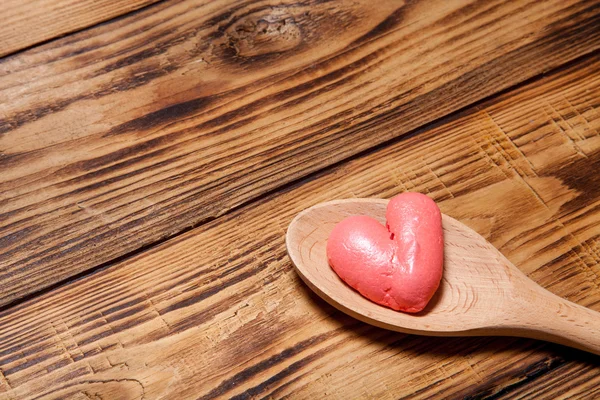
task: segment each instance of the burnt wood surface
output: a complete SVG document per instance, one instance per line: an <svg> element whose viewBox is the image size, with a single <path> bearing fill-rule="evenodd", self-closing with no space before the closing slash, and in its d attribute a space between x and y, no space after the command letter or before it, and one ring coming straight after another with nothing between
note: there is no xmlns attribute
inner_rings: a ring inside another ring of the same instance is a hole
<svg viewBox="0 0 600 400"><path fill-rule="evenodd" d="M405 335L369 326L337 312L310 292L297 276L285 251L284 235L287 224L302 209L329 199L373 196L387 198L405 190L425 192L437 201L443 211L476 229L535 281L559 295L600 312L600 224L600 195L597 171L600 161L600 57L594 56L416 132L412 137L395 141L307 177L126 260L4 311L0 317L0 398L191 398L410 398L595 398L600 386L599 358L557 345L517 338L434 338Z"/></svg>
<svg viewBox="0 0 600 400"><path fill-rule="evenodd" d="M0 304L6 304L161 241L248 202L280 186L405 133L474 102L597 49L600 43L600 8L597 1L406 1L386 0L373 7L371 1L244 2L202 1L163 2L128 16L0 60Z"/></svg>
<svg viewBox="0 0 600 400"><path fill-rule="evenodd" d="M597 357L557 345L517 338L427 338L390 332L358 322L325 304L300 281L285 251L284 236L287 225L298 212L321 201L355 197L391 197L406 190L424 192L437 201L442 211L474 228L535 281L552 292L600 312L600 174L600 1L381 1L375 8L370 1L225 1L93 2L99 9L74 7L70 0L43 2L47 12L8 0L27 20L4 18L16 27L32 27L53 14L65 33L47 26L45 42L18 45L0 63L0 399L317 398L549 398L594 398L600 396L600 362Z"/></svg>

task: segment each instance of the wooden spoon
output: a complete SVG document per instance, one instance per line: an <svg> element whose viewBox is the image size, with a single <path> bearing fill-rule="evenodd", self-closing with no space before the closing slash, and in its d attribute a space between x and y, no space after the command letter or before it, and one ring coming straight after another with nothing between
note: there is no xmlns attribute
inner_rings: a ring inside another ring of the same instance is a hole
<svg viewBox="0 0 600 400"><path fill-rule="evenodd" d="M350 199L323 203L303 211L291 222L286 235L287 251L300 276L308 286L331 305L361 321L386 329L413 334L436 336L517 336L549 341L569 346L600 355L600 313L570 302L551 293L533 282L481 236L471 229L447 215L443 215L444 249L444 273L439 289L425 309L417 314L402 313L373 303L345 284L329 266L326 254L326 242L331 231L338 222L351 215L370 215L385 225L385 212L388 201L381 199Z"/></svg>

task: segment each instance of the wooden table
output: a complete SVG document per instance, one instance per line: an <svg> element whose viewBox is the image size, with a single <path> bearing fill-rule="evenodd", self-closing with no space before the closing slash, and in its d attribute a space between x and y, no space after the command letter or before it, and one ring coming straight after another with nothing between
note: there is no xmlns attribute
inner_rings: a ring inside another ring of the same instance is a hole
<svg viewBox="0 0 600 400"><path fill-rule="evenodd" d="M302 209L326 200L355 197L390 197L407 190L427 193L447 213L477 230L535 281L558 295L600 312L600 1L575 0L473 0L245 1L5 0L0 11L0 328L0 399L317 398L600 398L600 358L558 345L517 338L426 338L390 332L358 322L327 305L302 285L285 251L284 234L289 221Z"/></svg>

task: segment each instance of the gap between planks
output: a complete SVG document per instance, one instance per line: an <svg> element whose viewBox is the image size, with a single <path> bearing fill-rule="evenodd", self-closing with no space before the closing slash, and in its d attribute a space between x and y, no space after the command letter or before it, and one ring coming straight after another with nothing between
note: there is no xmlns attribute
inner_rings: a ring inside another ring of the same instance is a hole
<svg viewBox="0 0 600 400"><path fill-rule="evenodd" d="M165 2L167 0L148 0L150 3L137 7L134 5L130 10L114 15L109 14L106 18L102 17L98 18L88 25L77 26L75 25L71 28L56 32L50 35L46 35L39 34L40 39L32 39L29 44L24 44L19 47L12 47L10 46L6 49L0 48L0 62L5 58L15 56L27 51L65 37L92 29L100 25L112 22L141 12ZM38 24L41 22L34 19L31 24ZM14 30L19 30L19 26L8 28ZM5 26L11 23L4 21ZM24 29L29 27L22 26ZM44 35L49 37L44 38Z"/></svg>

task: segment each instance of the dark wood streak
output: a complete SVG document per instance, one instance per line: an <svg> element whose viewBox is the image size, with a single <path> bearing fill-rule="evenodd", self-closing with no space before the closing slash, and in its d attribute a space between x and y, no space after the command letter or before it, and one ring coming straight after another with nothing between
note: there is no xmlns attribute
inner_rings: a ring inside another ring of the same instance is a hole
<svg viewBox="0 0 600 400"><path fill-rule="evenodd" d="M286 382L281 385L271 392L261 397L261 400L264 400L276 398L289 398L289 396L281 397L281 392L292 385L300 381L301 379L306 377L309 372L305 372L297 375L296 377L288 379Z"/></svg>
<svg viewBox="0 0 600 400"><path fill-rule="evenodd" d="M581 399L594 398L598 394L599 390L597 383L598 379L597 371L597 367L593 361L584 365L580 365L573 363L566 363L544 374L544 382L539 382L540 379L532 380L526 384L522 385L503 395L497 396L497 398L550 398Z"/></svg>
<svg viewBox="0 0 600 400"><path fill-rule="evenodd" d="M322 343L335 337L340 334L342 330L332 331L312 337L296 344L269 358L243 370L229 379L221 383L214 389L205 395L198 398L198 400L209 400L223 395L229 392L258 374L297 355L318 344ZM267 386L300 369L326 354L329 351L343 343L343 341L311 354L292 364L282 371L260 385L249 390L235 397L240 399L245 398L250 398L262 392Z"/></svg>
<svg viewBox="0 0 600 400"><path fill-rule="evenodd" d="M353 48L366 42L378 39L379 38L390 33L395 29L403 22L410 5L415 0L405 0L403 5L397 9L375 27L365 34L351 43L347 48Z"/></svg>
<svg viewBox="0 0 600 400"><path fill-rule="evenodd" d="M525 367L520 376L516 377L514 375L506 376L501 376L485 383L483 387L475 388L463 397L465 400L484 399L490 400L499 398L510 393L521 386L533 381L537 378L564 365L566 361L557 357L553 357L540 361ZM517 381L505 386L498 384L508 381L507 380Z"/></svg>
<svg viewBox="0 0 600 400"><path fill-rule="evenodd" d="M240 394L233 396L232 399L238 400L255 398L273 385L281 381L291 375L305 368L315 361L326 356L331 352L341 347L344 343L344 341L340 342L323 349L317 351L312 354L301 359L291 364L276 374L267 379L261 383L247 390Z"/></svg>
<svg viewBox="0 0 600 400"><path fill-rule="evenodd" d="M560 214L564 217L589 203L589 199L600 197L600 177L597 171L600 171L600 154L594 153L587 158L576 160L569 164L558 168L553 174L563 181L567 183L572 190L578 194L578 196L566 203L561 207ZM580 173L584 170L584 174Z"/></svg>

